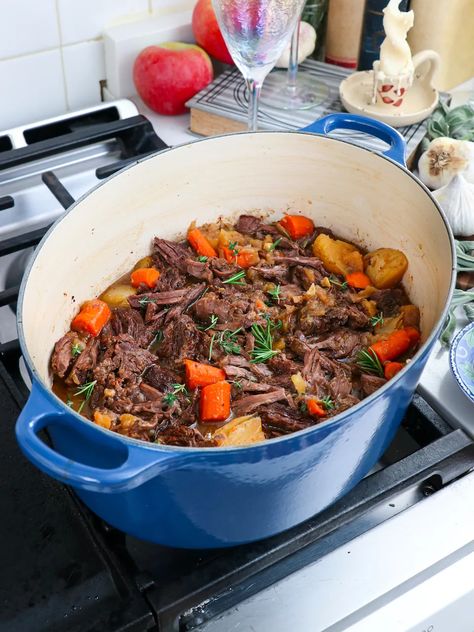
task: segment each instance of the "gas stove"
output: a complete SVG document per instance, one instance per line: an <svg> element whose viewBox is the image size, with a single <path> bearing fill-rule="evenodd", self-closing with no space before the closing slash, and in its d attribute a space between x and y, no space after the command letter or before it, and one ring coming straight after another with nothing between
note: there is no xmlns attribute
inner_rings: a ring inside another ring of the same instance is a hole
<svg viewBox="0 0 474 632"><path fill-rule="evenodd" d="M85 508L71 490L42 474L23 458L15 442L14 423L29 393L20 371L20 355L12 311L25 261L45 230L71 202L123 165L164 146L149 123L130 102L121 101L0 135L0 225L0 405L2 413L0 428L0 505L3 509L0 524L0 631L11 632L130 632L134 631L285 632L290 628L315 631L472 632L474 628L474 541L474 442L468 433L440 415L417 394L393 442L373 471L351 492L327 510L295 528L264 541L229 549L188 551L167 548L140 541L111 528Z"/></svg>

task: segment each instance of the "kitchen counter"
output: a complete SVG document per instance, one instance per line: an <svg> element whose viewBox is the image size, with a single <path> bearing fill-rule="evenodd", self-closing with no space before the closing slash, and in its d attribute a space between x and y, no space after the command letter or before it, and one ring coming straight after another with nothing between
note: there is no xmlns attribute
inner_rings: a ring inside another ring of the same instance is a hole
<svg viewBox="0 0 474 632"><path fill-rule="evenodd" d="M421 395L444 417L455 427L463 428L470 436L474 438L474 406L458 387L449 366L449 352L437 342L421 378L418 389ZM194 141L200 138L189 131L189 114L172 117L158 115L145 106L138 97L132 99L141 113L145 115L152 123L156 132L165 142L171 146ZM456 89L455 93L460 96L469 94L469 91L474 89L474 79ZM458 311L459 315L459 328L467 323L463 316L464 312L461 307Z"/></svg>

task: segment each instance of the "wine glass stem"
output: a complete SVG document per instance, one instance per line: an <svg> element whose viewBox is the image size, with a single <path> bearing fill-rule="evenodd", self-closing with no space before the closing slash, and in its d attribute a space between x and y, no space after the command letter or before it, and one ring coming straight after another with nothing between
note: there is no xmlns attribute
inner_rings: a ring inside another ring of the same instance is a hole
<svg viewBox="0 0 474 632"><path fill-rule="evenodd" d="M299 37L300 20L299 19L291 40L290 53L288 71L287 78L287 89L291 92L296 91L296 82L298 67L298 59Z"/></svg>
<svg viewBox="0 0 474 632"><path fill-rule="evenodd" d="M260 94L262 86L262 83L254 79L250 78L246 80L249 92L248 124L248 131L257 131L257 121L258 109Z"/></svg>

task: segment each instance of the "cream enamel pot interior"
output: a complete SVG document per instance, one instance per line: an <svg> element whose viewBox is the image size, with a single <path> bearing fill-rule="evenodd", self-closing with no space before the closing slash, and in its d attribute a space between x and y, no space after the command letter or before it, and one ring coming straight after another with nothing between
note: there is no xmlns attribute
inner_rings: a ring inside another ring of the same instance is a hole
<svg viewBox="0 0 474 632"><path fill-rule="evenodd" d="M22 282L18 316L20 341L33 381L33 392L17 423L17 438L26 456L45 472L73 486L85 503L109 523L138 537L173 546L190 547L226 546L263 538L293 526L327 507L354 486L380 458L400 423L446 313L453 286L455 261L452 236L445 219L425 187L397 162L335 138L313 133L263 132L217 137L175 148L150 157L110 178L76 203L46 234ZM410 261L404 281L410 297L421 308L423 345L408 366L384 387L353 408L316 427L249 447L206 449L151 445L104 430L73 412L50 391L49 360L54 343L67 329L81 302L95 296L148 252L154 235L172 239L185 233L190 221L204 222L254 211L267 213L270 220L289 210L307 215L337 234L371 248L390 247L402 249ZM352 115L333 115L317 123L317 132L336 127L362 127L400 147L400 136L383 124ZM37 432L47 425L54 448L49 448L38 438Z"/></svg>

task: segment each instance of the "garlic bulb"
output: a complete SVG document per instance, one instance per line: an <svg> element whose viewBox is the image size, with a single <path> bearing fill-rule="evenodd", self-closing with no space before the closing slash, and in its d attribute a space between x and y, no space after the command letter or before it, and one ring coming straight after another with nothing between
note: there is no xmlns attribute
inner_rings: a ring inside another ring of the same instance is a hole
<svg viewBox="0 0 474 632"><path fill-rule="evenodd" d="M419 160L418 165L419 177L423 183L432 189L438 189L448 184L452 179L455 174L462 173L467 180L474 183L474 143L467 141L463 141L445 137L442 137L432 140L426 152L423 153Z"/></svg>
<svg viewBox="0 0 474 632"><path fill-rule="evenodd" d="M315 48L316 42L316 32L313 26L306 22L302 21L300 23L298 43L298 64L299 64L310 55L311 55ZM275 65L279 68L288 68L290 55L291 41L289 41L286 47Z"/></svg>
<svg viewBox="0 0 474 632"><path fill-rule="evenodd" d="M468 182L462 174L456 174L447 185L433 192L433 196L437 201L446 214L449 223L455 236L467 236L474 235L474 183Z"/></svg>

